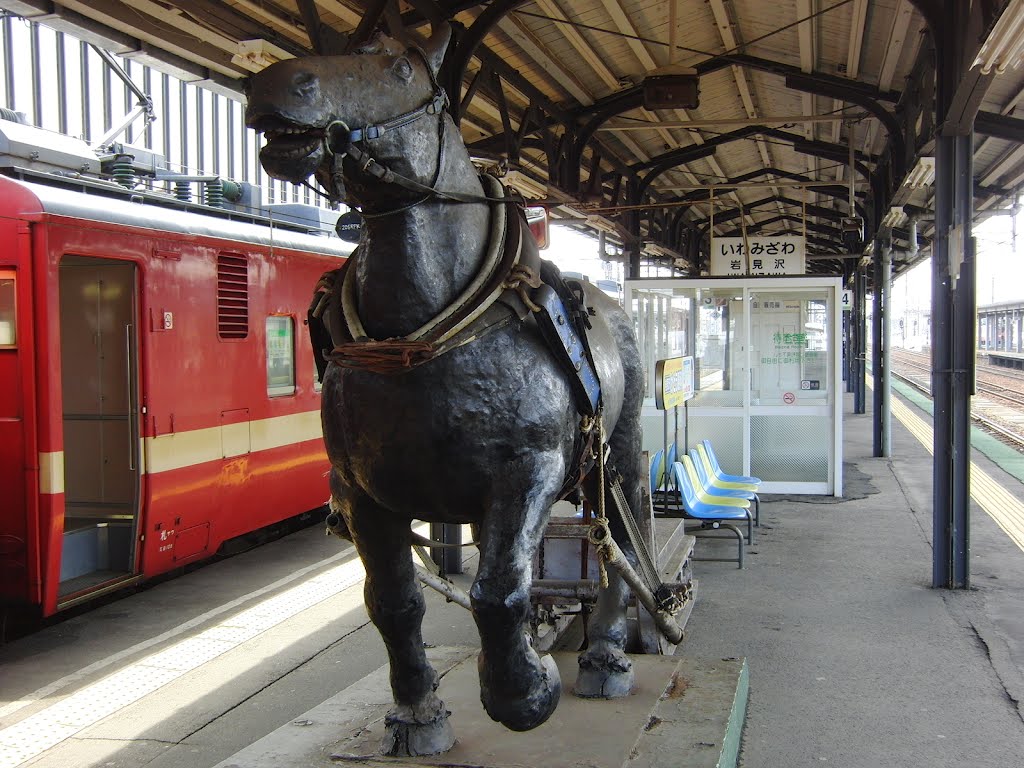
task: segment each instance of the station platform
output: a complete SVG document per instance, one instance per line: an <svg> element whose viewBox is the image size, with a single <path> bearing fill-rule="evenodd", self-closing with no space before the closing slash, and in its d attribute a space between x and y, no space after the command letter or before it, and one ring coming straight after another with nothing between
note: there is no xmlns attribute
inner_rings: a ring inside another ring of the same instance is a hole
<svg viewBox="0 0 1024 768"><path fill-rule="evenodd" d="M995 350L989 350L982 353L988 360L990 364L1017 369L1024 368L1024 353L1018 352Z"/></svg>
<svg viewBox="0 0 1024 768"><path fill-rule="evenodd" d="M695 562L700 592L677 655L697 659L747 659L751 691L738 764L750 768L825 765L873 768L880 766L1020 766L1024 749L1024 463L1019 455L981 438L972 452L972 590L953 592L931 589L931 494L930 417L910 392L894 398L893 459L871 458L871 415L844 415L845 497L764 497L761 528L742 571L729 563ZM90 610L0 648L0 768L32 765L44 768L213 768L286 724L302 725L301 717L386 664L385 650L362 605L361 567L349 545L309 529ZM430 646L476 646L476 629L465 610L428 591L424 638ZM735 542L699 540L704 555L735 548Z"/></svg>

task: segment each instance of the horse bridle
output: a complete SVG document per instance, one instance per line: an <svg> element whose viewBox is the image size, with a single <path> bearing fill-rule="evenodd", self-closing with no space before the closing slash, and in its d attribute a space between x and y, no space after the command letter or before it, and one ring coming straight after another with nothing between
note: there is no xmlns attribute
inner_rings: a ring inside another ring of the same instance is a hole
<svg viewBox="0 0 1024 768"><path fill-rule="evenodd" d="M456 203L517 202L515 198L495 198L438 190L437 185L444 164L445 128L444 111L449 103L447 94L437 82L426 54L415 45L410 49L417 51L423 60L431 80L433 92L429 99L418 107L382 122L351 130L344 121L337 119L328 124L324 130L324 151L335 159L332 177L337 187L343 188L343 183L339 183L343 174L342 163L345 157L350 157L360 170L385 183L394 184L423 195L420 199L392 210L371 213L361 212L364 218L376 218L395 214L417 206L434 197ZM380 138L386 133L412 124L425 117L437 115L439 120L438 153L433 180L429 186L394 171L374 158L356 144Z"/></svg>

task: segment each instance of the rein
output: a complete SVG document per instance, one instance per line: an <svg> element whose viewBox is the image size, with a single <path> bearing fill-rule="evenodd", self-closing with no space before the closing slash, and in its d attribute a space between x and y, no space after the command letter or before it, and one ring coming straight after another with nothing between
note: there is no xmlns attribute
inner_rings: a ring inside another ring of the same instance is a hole
<svg viewBox="0 0 1024 768"><path fill-rule="evenodd" d="M393 184L423 195L420 199L395 209L382 212L359 212L366 218L378 218L406 211L436 197L450 202L461 203L518 203L515 198L448 192L437 188L444 161L445 109L449 103L447 93L439 86L424 53L416 48L425 62L434 90L429 99L417 108L379 123L353 129L340 119L334 120L324 130L324 151L335 159L332 179L343 177L342 163L345 157L350 157L360 170L387 184ZM424 117L437 115L439 120L439 149L433 181L428 185L398 173L376 159L356 144L378 139L386 133L411 125Z"/></svg>

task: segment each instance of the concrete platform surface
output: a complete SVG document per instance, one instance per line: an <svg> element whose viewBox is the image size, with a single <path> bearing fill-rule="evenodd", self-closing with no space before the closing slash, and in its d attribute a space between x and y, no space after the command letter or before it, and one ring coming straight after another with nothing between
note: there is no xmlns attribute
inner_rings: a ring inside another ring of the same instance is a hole
<svg viewBox="0 0 1024 768"><path fill-rule="evenodd" d="M750 696L739 759L742 768L1014 768L1024 765L1024 547L991 516L1018 509L1024 500L1024 460L998 445L972 451L971 460L1005 493L977 496L971 510L971 590L952 592L931 588L932 458L914 431L893 420L893 459L872 457L872 415L854 415L848 398L844 422L846 497L764 497L761 527L742 571L732 563L696 563L701 588L676 659L657 659L656 663L745 657L750 670ZM349 545L309 529L72 616L0 648L0 768L213 768L281 729L310 733L318 726L306 715L387 663L387 653L363 606L361 569ZM423 640L437 647L476 647L477 632L469 613L428 589ZM681 765L672 747L655 748L663 733L671 746L677 723L664 718L644 734L653 766ZM735 549L735 544L702 539L697 546L705 554ZM931 421L922 404L900 395L898 399L926 425ZM595 738L622 718L589 718ZM484 717L474 694L456 716ZM455 580L468 590L475 565L469 550L466 574ZM332 725L323 744L340 740L346 733ZM375 694L387 701L388 688L381 678Z"/></svg>
<svg viewBox="0 0 1024 768"><path fill-rule="evenodd" d="M924 444L899 421L893 420L893 458L873 458L871 414L855 415L847 411L844 421L845 498L766 496L762 501L762 526L742 572L726 564L700 564L701 591L678 656L743 655L751 666L751 694L741 757L743 768L773 768L820 765L848 768L1002 768L1024 765L1024 553L976 502L972 503L971 538L972 589L953 591L932 588L932 458ZM1016 501L1024 499L1024 486L976 449L971 461L997 479ZM930 426L928 414L905 402Z"/></svg>
<svg viewBox="0 0 1024 768"><path fill-rule="evenodd" d="M490 720L480 704L475 648L436 648L427 654L441 677L439 692L451 713L451 723L457 739L455 746L445 754L409 759L380 757L378 751L384 732L384 718L391 706L387 667L381 667L332 698L221 763L215 768L309 768L387 766L406 768L429 766L473 766L483 768L578 768L729 767L735 765L749 684L745 660L720 658L709 662L658 656L633 656L636 685L629 697L612 700L580 699L570 694L577 667L576 654L554 653L563 682L563 695L552 718L529 733L513 732Z"/></svg>

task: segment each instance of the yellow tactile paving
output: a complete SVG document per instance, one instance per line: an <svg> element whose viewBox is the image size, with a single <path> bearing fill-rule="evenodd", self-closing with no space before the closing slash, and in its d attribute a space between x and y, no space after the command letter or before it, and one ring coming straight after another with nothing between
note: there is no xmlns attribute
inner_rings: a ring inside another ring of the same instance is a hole
<svg viewBox="0 0 1024 768"><path fill-rule="evenodd" d="M987 473L972 462L970 469L971 496L984 511L989 515L1020 549L1024 552L1024 504L1011 494ZM933 434L931 426L894 397L891 401L893 415L922 443L929 453L933 453Z"/></svg>

